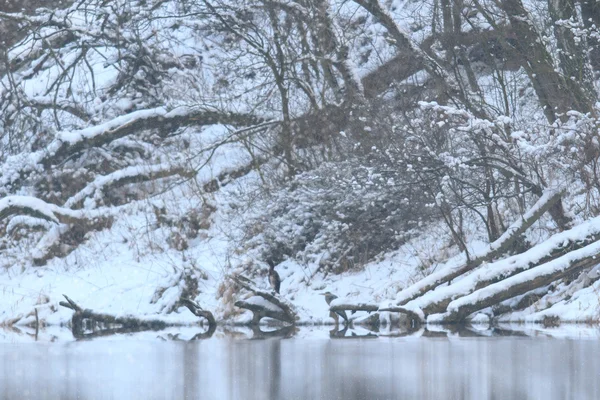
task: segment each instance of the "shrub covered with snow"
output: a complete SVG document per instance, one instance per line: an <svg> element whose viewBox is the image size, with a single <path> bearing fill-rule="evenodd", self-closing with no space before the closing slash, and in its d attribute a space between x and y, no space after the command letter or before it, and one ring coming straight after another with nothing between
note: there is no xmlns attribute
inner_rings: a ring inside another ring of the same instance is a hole
<svg viewBox="0 0 600 400"><path fill-rule="evenodd" d="M291 182L263 197L256 206L257 212L246 222L247 242L244 246L261 249L262 257L279 262L288 257L316 262L338 271L360 266L382 252L395 248L405 240L414 229L431 217L431 209L420 199L421 193L386 176L373 167L369 167L355 159L336 163L327 163L316 169L296 176Z"/></svg>

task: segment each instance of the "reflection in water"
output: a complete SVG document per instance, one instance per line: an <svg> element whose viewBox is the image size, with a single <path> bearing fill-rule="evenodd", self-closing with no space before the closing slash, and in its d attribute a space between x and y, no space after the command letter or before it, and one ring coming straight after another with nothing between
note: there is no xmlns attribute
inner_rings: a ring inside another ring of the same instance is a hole
<svg viewBox="0 0 600 400"><path fill-rule="evenodd" d="M182 341L102 340L47 344L0 344L0 398L13 399L245 399L451 399L600 399L600 340L562 340L543 338L494 337L437 339L423 338L381 338L377 340L329 340L327 331L318 338L304 338L253 340L235 340L217 335L211 339L187 342Z"/></svg>

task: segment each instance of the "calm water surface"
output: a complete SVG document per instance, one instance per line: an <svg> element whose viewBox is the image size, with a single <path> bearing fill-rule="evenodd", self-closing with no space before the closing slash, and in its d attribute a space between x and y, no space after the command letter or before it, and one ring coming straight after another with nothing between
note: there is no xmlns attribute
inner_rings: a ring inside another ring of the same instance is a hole
<svg viewBox="0 0 600 400"><path fill-rule="evenodd" d="M311 330L286 339L249 340L245 334L236 337L219 332L208 340L180 341L157 333L65 342L0 343L0 398L7 399L342 399L477 399L600 399L600 338L585 339L505 336L501 337L466 337L452 334L448 337L390 337L371 339L330 339L327 331Z"/></svg>

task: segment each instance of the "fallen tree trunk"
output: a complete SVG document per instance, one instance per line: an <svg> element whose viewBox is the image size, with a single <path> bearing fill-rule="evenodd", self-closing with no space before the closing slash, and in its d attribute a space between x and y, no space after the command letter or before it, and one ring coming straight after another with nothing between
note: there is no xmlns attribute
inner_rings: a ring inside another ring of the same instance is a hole
<svg viewBox="0 0 600 400"><path fill-rule="evenodd" d="M399 292L396 300L398 305L405 305L410 301L422 296L428 292L445 283L449 282L459 276L476 268L485 262L488 262L509 250L512 244L534 223L548 210L561 199L563 191L549 189L545 192L532 208L517 221L511 225L501 237L489 245L488 249L482 253L477 255L472 259L456 265L452 265L435 272L414 284Z"/></svg>
<svg viewBox="0 0 600 400"><path fill-rule="evenodd" d="M271 308L267 305L258 302L256 303L252 302L257 298L262 299L262 297L258 296L254 296L248 300L239 300L234 303L235 306L252 311L253 313L252 325L258 325L261 319L266 317L292 324L296 321L287 314L279 309Z"/></svg>
<svg viewBox="0 0 600 400"><path fill-rule="evenodd" d="M467 295L474 291L490 285L509 277L559 258L575 250L580 249L593 243L600 239L600 218L594 218L570 230L556 234L525 252L480 267L477 271L450 285L441 287L407 303L408 308L422 310L425 316L432 314L444 312L452 300Z"/></svg>
<svg viewBox="0 0 600 400"><path fill-rule="evenodd" d="M268 161L266 158L255 158L249 163L238 168L234 170L226 171L221 173L216 177L207 182L202 185L202 189L207 193L213 193L240 177L246 175L252 171L257 169Z"/></svg>
<svg viewBox="0 0 600 400"><path fill-rule="evenodd" d="M249 310L253 312L253 317L251 325L258 325L261 319L266 317L281 321L286 323L293 324L297 321L298 317L293 305L273 291L269 292L264 290L258 289L250 279L238 274L230 277L236 284L256 295L246 300L240 300L235 302L235 306Z"/></svg>
<svg viewBox="0 0 600 400"><path fill-rule="evenodd" d="M414 328L420 325L423 316L416 312L403 307L385 307L381 308L380 306L374 304L362 303L353 304L349 303L336 303L329 308L330 312L347 311L354 312L358 311L375 312L390 312L403 314L408 318L410 327Z"/></svg>
<svg viewBox="0 0 600 400"><path fill-rule="evenodd" d="M145 182L170 177L177 175L186 178L195 176L196 172L193 170L180 165L168 163L148 166L131 166L111 173L107 175L97 177L85 187L66 201L64 206L72 209L81 208L85 200L90 199L96 200L96 197L102 197L103 194L114 188L124 186L128 184Z"/></svg>
<svg viewBox="0 0 600 400"><path fill-rule="evenodd" d="M31 154L27 161L24 165L22 158L17 157L7 160L9 164L15 163L12 175L8 177L2 177L6 184L13 185L33 172L41 165L47 170L57 164L85 149L107 145L117 139L149 129L158 129L164 132L175 132L178 128L192 126L204 126L218 124L237 126L248 126L262 123L266 120L251 114L244 114L180 107L168 112L163 106L158 108L135 111L95 126L69 132L62 132L44 149Z"/></svg>
<svg viewBox="0 0 600 400"><path fill-rule="evenodd" d="M468 295L452 301L448 306L447 312L440 316L439 322L461 322L469 315L475 312L498 304L504 301L550 284L570 274L577 273L597 265L600 261L600 242L596 242L583 248L571 252L561 257L478 290Z"/></svg>
<svg viewBox="0 0 600 400"><path fill-rule="evenodd" d="M6 196L0 200L0 221L11 215L24 215L45 220L54 223L69 224L86 223L95 219L109 218L117 212L114 208L110 209L82 210L73 210L50 203L34 197L26 196L15 196Z"/></svg>
<svg viewBox="0 0 600 400"><path fill-rule="evenodd" d="M494 317L505 313L517 311L522 310L530 306L536 302L548 292L549 287L541 287L543 288L536 289L526 293L526 294L519 296L513 298L493 306L492 309Z"/></svg>
<svg viewBox="0 0 600 400"><path fill-rule="evenodd" d="M108 332L115 333L130 332L148 330L160 330L170 326L176 326L163 320L155 319L143 319L132 317L119 317L109 314L98 313L88 309L84 309L67 296L63 295L67 301L58 302L62 306L68 308L74 311L72 319L72 329L73 335L77 338L87 337L86 328L97 330L94 334L96 335ZM209 330L213 331L216 326L216 322L212 314L208 311L204 310L194 302L184 299L183 303L194 314L207 320L209 325Z"/></svg>

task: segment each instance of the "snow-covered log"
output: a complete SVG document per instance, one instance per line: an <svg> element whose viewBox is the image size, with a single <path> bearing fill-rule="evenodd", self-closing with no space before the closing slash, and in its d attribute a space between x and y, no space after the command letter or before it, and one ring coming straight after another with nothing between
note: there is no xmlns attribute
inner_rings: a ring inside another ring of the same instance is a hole
<svg viewBox="0 0 600 400"><path fill-rule="evenodd" d="M257 288L251 280L241 275L234 275L230 278L238 285L256 295L245 300L240 300L234 303L238 307L247 309L253 312L253 319L251 324L255 325L259 324L260 320L265 317L275 319L287 323L294 324L298 318L295 308L292 304L273 291L267 291Z"/></svg>
<svg viewBox="0 0 600 400"><path fill-rule="evenodd" d="M87 327L99 328L100 333L107 331L110 333L149 330L159 330L174 325L163 320L157 319L144 319L133 317L117 317L113 315L100 313L95 312L89 309L84 309L67 296L63 295L67 301L58 302L62 306L68 308L74 311L72 319L72 332L75 337L80 338L90 336L85 333ZM212 314L208 311L204 310L197 304L189 300L183 300L182 303L196 316L206 319L209 325L209 331L213 332L216 327L216 322Z"/></svg>
<svg viewBox="0 0 600 400"><path fill-rule="evenodd" d="M507 313L521 310L525 309L533 304L546 294L548 293L550 286L543 287L530 291L523 295L517 296L513 298L496 305L492 307L492 311L494 316L498 316Z"/></svg>
<svg viewBox="0 0 600 400"><path fill-rule="evenodd" d="M58 224L76 224L87 223L94 220L109 218L119 212L119 208L115 207L111 208L102 208L94 210L73 210L53 204L31 196L18 196L8 196L0 199L0 221L12 215L22 215L37 218Z"/></svg>
<svg viewBox="0 0 600 400"><path fill-rule="evenodd" d="M227 171L222 172L216 177L205 183L202 187L204 191L208 193L212 193L218 191L221 187L225 186L236 179L246 175L253 170L255 170L268 161L266 158L255 158L249 163L233 170Z"/></svg>
<svg viewBox="0 0 600 400"><path fill-rule="evenodd" d="M11 219L6 228L6 233L11 234L19 228L38 229L43 229L47 230L56 225L45 219L28 216L16 216Z"/></svg>
<svg viewBox="0 0 600 400"><path fill-rule="evenodd" d="M583 248L569 252L568 254L536 267L520 273L501 281L480 289L466 296L461 297L453 301L448 305L447 312L441 316L441 321L448 322L462 321L469 315L475 312L495 305L501 302L526 293L532 290L545 286L570 274L578 273L594 266L600 262L600 242L595 242Z"/></svg>
<svg viewBox="0 0 600 400"><path fill-rule="evenodd" d="M542 196L531 209L530 209L517 221L510 226L502 236L488 246L487 250L475 255L472 259L448 265L431 274L414 284L399 292L396 300L399 305L404 305L443 284L449 282L459 276L476 268L485 262L488 262L509 250L512 244L533 224L546 212L561 199L563 192L559 190L549 189Z"/></svg>
<svg viewBox="0 0 600 400"><path fill-rule="evenodd" d="M572 229L558 233L523 253L519 254L494 262L480 266L478 270L447 286L441 286L407 303L405 306L422 310L425 315L444 312L452 300L469 294L476 290L492 284L524 271L549 262L565 255L574 250L582 248L600 239L600 218L594 218L583 223Z"/></svg>
<svg viewBox="0 0 600 400"><path fill-rule="evenodd" d="M2 177L2 184L12 184L37 169L36 165L40 164L46 169L87 148L100 147L110 143L117 139L149 129L159 130L164 135L176 131L179 127L196 126L204 126L218 124L237 126L247 126L262 123L264 119L251 114L230 113L182 106L170 111L163 107L135 111L115 118L102 124L74 131L62 132L43 150L30 154L25 162L20 156L10 157L7 162L14 165L10 169L11 175Z"/></svg>
<svg viewBox="0 0 600 400"><path fill-rule="evenodd" d="M168 177L178 175L184 177L188 177L193 176L196 172L191 169L169 163L162 163L162 164L146 166L132 166L114 172L107 175L97 177L84 188L65 202L65 207L74 208L78 208L82 206L84 201L90 198L95 200L110 189L128 184L144 182Z"/></svg>
<svg viewBox="0 0 600 400"><path fill-rule="evenodd" d="M0 221L11 215L23 215L42 219L50 222L59 223L75 223L85 219L83 213L54 205L37 198L29 196L8 196L0 199Z"/></svg>
<svg viewBox="0 0 600 400"><path fill-rule="evenodd" d="M181 107L169 111L163 107L151 109L135 111L99 125L72 132L64 132L49 146L54 150L40 161L46 166L52 165L62 161L67 157L85 148L102 146L119 138L148 129L156 129L162 132L173 132L181 127L192 126L201 126L219 124L238 126L246 126L265 122L262 118L249 114L230 113L210 110Z"/></svg>
<svg viewBox="0 0 600 400"><path fill-rule="evenodd" d="M83 240L85 233L91 231L105 228L111 224L113 216L118 213L119 208L115 207L92 210L73 210L52 204L31 196L8 196L0 200L0 221L12 215L17 215L7 224L7 231L17 225L22 225L26 221L31 226L32 220L37 226L41 226L47 229L46 233L38 243L31 257L35 265L43 265L49 259L60 253L64 256L64 251L57 249L63 249L65 244L62 240L65 236L70 234Z"/></svg>
<svg viewBox="0 0 600 400"><path fill-rule="evenodd" d="M344 311L348 311L353 313L357 311L364 311L369 313L374 312L390 312L402 314L408 318L411 328L418 326L422 320L422 315L414 311L404 307L381 307L375 304L361 303L352 304L350 303L339 303L335 302L330 308L330 312Z"/></svg>

